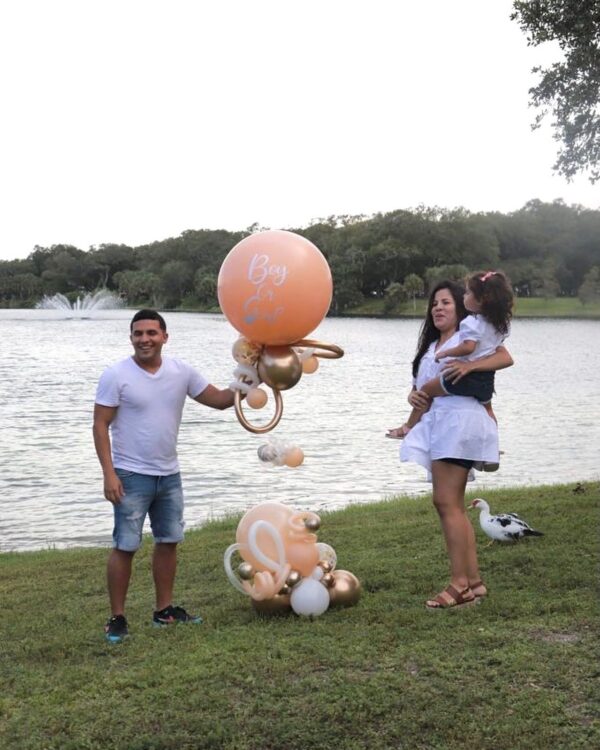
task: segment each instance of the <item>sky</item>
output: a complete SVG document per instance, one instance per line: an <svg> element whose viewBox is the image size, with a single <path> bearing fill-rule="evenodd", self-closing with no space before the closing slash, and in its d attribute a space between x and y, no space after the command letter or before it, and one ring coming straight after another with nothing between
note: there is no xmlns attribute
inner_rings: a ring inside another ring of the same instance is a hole
<svg viewBox="0 0 600 750"><path fill-rule="evenodd" d="M534 198L600 208L600 189L582 176L570 183L552 172L557 150L550 126L532 132L535 110L530 107L528 89L538 80L530 68L559 59L558 47L531 48L516 22L510 20L511 0L301 0L168 0L18 0L0 8L0 259L26 258L36 245L72 244L84 250L106 243L141 244L177 236L187 229L244 229L255 223L268 228L299 228L329 215L362 215L427 206L510 213Z"/></svg>

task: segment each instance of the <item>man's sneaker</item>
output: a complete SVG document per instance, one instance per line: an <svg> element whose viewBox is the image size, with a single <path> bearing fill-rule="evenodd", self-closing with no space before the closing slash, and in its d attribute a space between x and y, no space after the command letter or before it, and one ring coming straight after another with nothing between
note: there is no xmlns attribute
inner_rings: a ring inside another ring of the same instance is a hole
<svg viewBox="0 0 600 750"><path fill-rule="evenodd" d="M126 619L123 615L118 615L116 616L112 616L105 625L105 637L108 642L113 643L118 643L122 642L124 638L128 636L128 627Z"/></svg>
<svg viewBox="0 0 600 750"><path fill-rule="evenodd" d="M200 616L189 614L183 607L170 605L169 606L159 611L154 611L153 616L153 625L156 627L161 627L176 623L186 623L199 624L203 622L203 620Z"/></svg>

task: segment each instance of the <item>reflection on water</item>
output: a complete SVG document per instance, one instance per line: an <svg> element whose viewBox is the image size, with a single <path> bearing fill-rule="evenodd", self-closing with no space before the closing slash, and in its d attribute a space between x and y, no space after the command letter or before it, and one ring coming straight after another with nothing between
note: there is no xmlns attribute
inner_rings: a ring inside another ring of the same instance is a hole
<svg viewBox="0 0 600 750"><path fill-rule="evenodd" d="M225 513L239 512L262 500L280 501L316 510L370 502L398 494L420 494L430 491L421 467L398 463L398 441L384 439L386 429L402 423L409 409L406 397L410 388L410 366L419 325L417 320L327 319L313 337L342 346L347 354L341 360L322 360L317 374L305 377L284 395L284 415L273 436L302 446L307 458L300 469L273 467L258 461L256 451L268 438L251 434L240 427L232 410L222 414L188 401L180 433L179 452L186 494L186 519L189 527ZM103 368L130 353L128 335L129 310L106 310L87 320L64 320L50 311L0 310L0 398L2 418L0 434L0 550L109 544L113 514L102 493L102 475L94 451L91 433L92 407L97 380ZM494 407L500 424L502 466L497 474L479 474L473 486L481 489L510 485L598 479L600 349L591 343L598 340L599 321L516 321L508 343L517 365L497 375ZM237 335L222 316L175 313L166 315L171 337L165 352L189 361L219 387L231 382L234 365L230 348Z"/></svg>

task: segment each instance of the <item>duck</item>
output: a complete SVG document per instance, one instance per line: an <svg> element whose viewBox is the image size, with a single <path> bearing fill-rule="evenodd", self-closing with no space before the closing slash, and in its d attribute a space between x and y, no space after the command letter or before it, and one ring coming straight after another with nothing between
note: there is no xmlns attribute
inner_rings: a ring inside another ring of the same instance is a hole
<svg viewBox="0 0 600 750"><path fill-rule="evenodd" d="M535 536L544 536L543 532L538 531L532 528L515 513L511 513L491 515L489 504L484 500L480 498L475 498L469 506L471 508L476 508L480 510L480 526L483 531L492 541L511 542L516 542L524 537Z"/></svg>

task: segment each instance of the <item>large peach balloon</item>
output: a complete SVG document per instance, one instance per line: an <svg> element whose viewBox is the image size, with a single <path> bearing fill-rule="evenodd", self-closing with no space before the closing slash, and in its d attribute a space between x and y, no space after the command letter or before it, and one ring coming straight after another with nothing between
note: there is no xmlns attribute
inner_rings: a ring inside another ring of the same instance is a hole
<svg viewBox="0 0 600 750"><path fill-rule="evenodd" d="M258 560L254 556L248 548L248 536L251 526L258 521L266 521L273 526L283 539L287 532L289 520L294 512L292 509L280 503L265 502L255 506L245 513L238 525L236 532L236 542L242 545L239 551L242 558L253 565L258 570L264 570L265 566ZM256 535L256 542L261 552L275 563L279 562L276 544L270 534L262 528Z"/></svg>
<svg viewBox="0 0 600 750"><path fill-rule="evenodd" d="M301 541L294 542L288 541L285 546L286 555L286 559L293 569L298 571L304 576L309 576L319 561L319 553L316 543Z"/></svg>
<svg viewBox="0 0 600 750"><path fill-rule="evenodd" d="M314 244L297 234L281 230L271 230L250 235L235 245L223 262L218 277L218 298L222 311L234 328L250 340L263 344L283 345L293 343L305 337L317 327L328 311L332 296L332 277L327 261Z"/></svg>

